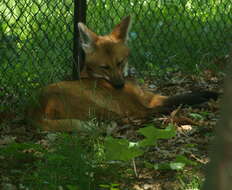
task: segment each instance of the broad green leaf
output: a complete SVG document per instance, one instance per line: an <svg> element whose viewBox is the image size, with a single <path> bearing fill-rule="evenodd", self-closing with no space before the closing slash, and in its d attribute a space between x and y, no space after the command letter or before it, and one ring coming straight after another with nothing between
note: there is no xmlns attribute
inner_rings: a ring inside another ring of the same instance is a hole
<svg viewBox="0 0 232 190"><path fill-rule="evenodd" d="M139 156L143 154L143 151L136 146L130 146L130 142L128 140L124 139L115 139L111 137L107 137L105 141L106 157L107 160L116 160L127 161L134 158Z"/></svg>
<svg viewBox="0 0 232 190"><path fill-rule="evenodd" d="M184 164L193 166L197 165L197 163L188 159L188 158L182 155L177 155L175 161L175 162L184 163Z"/></svg>
<svg viewBox="0 0 232 190"><path fill-rule="evenodd" d="M139 146L143 147L147 146L156 145L158 139L169 139L175 136L176 134L175 129L173 125L169 125L166 129L158 129L150 125L150 126L139 129L138 132L144 136L145 136L145 139L139 142Z"/></svg>
<svg viewBox="0 0 232 190"><path fill-rule="evenodd" d="M173 170L181 170L185 167L185 163L177 162L171 162L170 164L170 168Z"/></svg>

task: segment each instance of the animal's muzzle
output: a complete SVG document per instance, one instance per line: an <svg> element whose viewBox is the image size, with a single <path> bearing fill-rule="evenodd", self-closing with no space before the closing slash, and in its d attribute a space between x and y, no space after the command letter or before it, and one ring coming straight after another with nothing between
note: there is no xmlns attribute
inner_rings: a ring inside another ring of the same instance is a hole
<svg viewBox="0 0 232 190"><path fill-rule="evenodd" d="M111 81L111 83L116 89L120 89L124 87L125 83L124 79L116 79L118 80Z"/></svg>

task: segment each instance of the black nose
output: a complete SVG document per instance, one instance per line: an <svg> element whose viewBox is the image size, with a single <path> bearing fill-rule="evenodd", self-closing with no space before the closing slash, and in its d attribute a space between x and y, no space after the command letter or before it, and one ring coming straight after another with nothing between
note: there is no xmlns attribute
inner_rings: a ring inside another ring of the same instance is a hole
<svg viewBox="0 0 232 190"><path fill-rule="evenodd" d="M119 89L123 88L125 83L123 82L119 82L121 83L116 83L112 85L117 89Z"/></svg>

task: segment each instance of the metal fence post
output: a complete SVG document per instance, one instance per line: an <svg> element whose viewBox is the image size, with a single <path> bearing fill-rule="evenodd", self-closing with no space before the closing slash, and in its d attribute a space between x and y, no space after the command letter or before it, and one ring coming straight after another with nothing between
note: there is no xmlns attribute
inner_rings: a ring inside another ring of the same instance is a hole
<svg viewBox="0 0 232 190"><path fill-rule="evenodd" d="M78 22L82 22L85 23L86 21L86 20L87 0L74 0L74 32L73 37L74 35L73 42L73 71L72 76L74 80L75 80L79 79L80 71L82 70L84 62L84 53L80 45L79 37Z"/></svg>

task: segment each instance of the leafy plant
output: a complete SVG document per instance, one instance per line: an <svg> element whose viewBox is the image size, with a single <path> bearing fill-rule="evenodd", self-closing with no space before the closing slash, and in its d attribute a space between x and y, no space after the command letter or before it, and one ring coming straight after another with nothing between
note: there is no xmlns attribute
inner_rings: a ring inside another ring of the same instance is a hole
<svg viewBox="0 0 232 190"><path fill-rule="evenodd" d="M142 128L138 130L138 133L142 134L144 137L144 139L140 141L136 142L131 142L126 139L116 139L111 137L107 137L105 141L106 157L107 160L113 160L128 161L133 159L144 154L145 153L145 149L144 148L152 146L157 145L157 141L160 139L169 139L175 136L176 132L174 126L172 125L167 126L167 128L163 129L158 129L152 126L153 125L149 125L146 127ZM145 165L147 168L159 170L182 170L185 166L190 165L196 165L196 163L188 159L185 156L181 155L177 155L175 161L156 164L151 164L145 161Z"/></svg>
<svg viewBox="0 0 232 190"><path fill-rule="evenodd" d="M158 164L153 164L146 162L145 161L145 166L148 168L158 170L183 170L185 166L195 166L196 164L196 162L194 162L186 158L185 156L181 155L177 155L175 160L171 162L160 163Z"/></svg>
<svg viewBox="0 0 232 190"><path fill-rule="evenodd" d="M91 151L90 147L84 147L81 142L79 138L76 136L67 135L63 134L57 138L58 140L54 143L53 147L53 151L50 151L45 154L42 160L37 162L36 165L37 169L35 171L32 176L27 176L27 187L33 187L33 189L56 189L60 186L76 189L84 189L88 190L89 189L94 190L94 163L93 165L94 158L93 151Z"/></svg>
<svg viewBox="0 0 232 190"><path fill-rule="evenodd" d="M0 154L0 166L2 175L10 176L15 178L14 183L19 183L23 181L24 179L25 174L30 175L34 167L34 163L35 163L37 159L40 159L40 155L44 155L45 151L41 145L32 143L11 143L0 148L1 149Z"/></svg>
<svg viewBox="0 0 232 190"><path fill-rule="evenodd" d="M139 144L140 147L144 147L148 146L155 145L157 144L157 140L160 139L169 139L175 136L176 134L174 126L172 125L167 126L165 129L158 129L150 125L144 128L139 129L138 132L144 136L145 136L144 140L140 141Z"/></svg>
<svg viewBox="0 0 232 190"><path fill-rule="evenodd" d="M143 154L143 151L135 144L130 142L126 139L115 139L111 137L107 137L105 141L106 157L106 159L111 160L115 160L128 161Z"/></svg>
<svg viewBox="0 0 232 190"><path fill-rule="evenodd" d="M105 141L106 157L109 160L115 160L128 161L144 154L144 148L147 147L151 146L156 145L158 139L167 139L171 138L175 136L175 130L173 125L169 125L166 129L158 129L150 125L148 126L140 129L137 131L145 137L143 140L136 142L130 142L129 140L125 139L116 139L111 137L107 137Z"/></svg>

